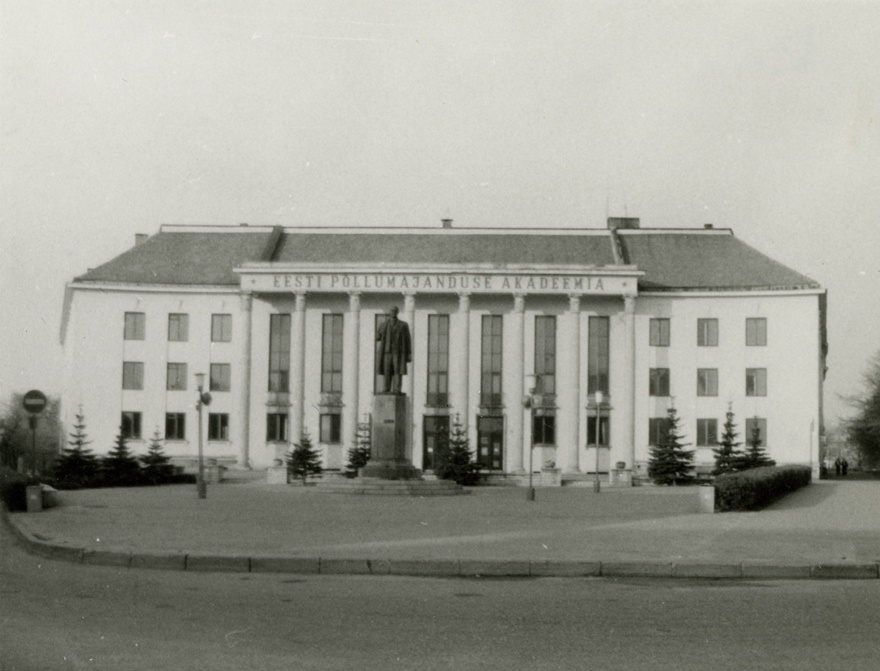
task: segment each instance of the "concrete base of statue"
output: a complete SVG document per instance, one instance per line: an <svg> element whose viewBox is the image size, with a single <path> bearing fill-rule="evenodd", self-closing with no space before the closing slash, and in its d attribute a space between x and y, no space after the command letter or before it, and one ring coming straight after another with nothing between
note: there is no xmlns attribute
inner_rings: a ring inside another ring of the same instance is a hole
<svg viewBox="0 0 880 671"><path fill-rule="evenodd" d="M374 478L386 480L421 480L421 471L413 466L406 456L407 412L407 397L402 394L386 393L388 394L376 394L373 399L373 415L372 440L370 461L360 471L360 478Z"/></svg>

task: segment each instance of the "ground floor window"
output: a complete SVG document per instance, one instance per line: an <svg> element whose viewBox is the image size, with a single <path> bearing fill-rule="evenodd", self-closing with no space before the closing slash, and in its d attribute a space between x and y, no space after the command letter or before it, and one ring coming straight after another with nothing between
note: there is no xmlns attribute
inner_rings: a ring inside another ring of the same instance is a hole
<svg viewBox="0 0 880 671"><path fill-rule="evenodd" d="M267 416L267 429L266 438L267 442L287 442L287 435L288 417L287 413L269 413Z"/></svg>
<svg viewBox="0 0 880 671"><path fill-rule="evenodd" d="M597 433L597 417L593 416L589 416L587 420L587 446L597 446L597 440L600 447L606 447L610 445L610 423L608 415L601 415L598 419L598 436Z"/></svg>
<svg viewBox="0 0 880 671"><path fill-rule="evenodd" d="M142 414L139 412L123 411L121 418L121 434L123 438L130 439L141 439L141 418Z"/></svg>
<svg viewBox="0 0 880 671"><path fill-rule="evenodd" d="M185 439L185 413L166 413L165 422L165 440L181 440Z"/></svg>
<svg viewBox="0 0 880 671"><path fill-rule="evenodd" d="M649 435L648 439L649 445L659 445L668 433L669 421L668 417L664 417L660 418L649 418Z"/></svg>
<svg viewBox="0 0 880 671"><path fill-rule="evenodd" d="M532 445L556 445L555 434L555 416L551 414L538 415L536 413L532 418Z"/></svg>
<svg viewBox="0 0 880 671"><path fill-rule="evenodd" d="M320 431L319 442L323 444L337 444L341 442L341 415L337 413L332 414L322 414L320 417Z"/></svg>
<svg viewBox="0 0 880 671"><path fill-rule="evenodd" d="M229 440L229 415L225 413L210 413L208 425L208 440L223 441Z"/></svg>
<svg viewBox="0 0 880 671"><path fill-rule="evenodd" d="M717 419L697 419L697 439L696 443L698 447L717 447Z"/></svg>
<svg viewBox="0 0 880 671"><path fill-rule="evenodd" d="M449 416L425 416L423 423L423 470L434 470L436 466L436 457L439 452L447 448L449 443Z"/></svg>
<svg viewBox="0 0 880 671"><path fill-rule="evenodd" d="M504 419L500 416L484 416L478 418L478 441L477 460L481 467L488 470L503 470L503 449Z"/></svg>

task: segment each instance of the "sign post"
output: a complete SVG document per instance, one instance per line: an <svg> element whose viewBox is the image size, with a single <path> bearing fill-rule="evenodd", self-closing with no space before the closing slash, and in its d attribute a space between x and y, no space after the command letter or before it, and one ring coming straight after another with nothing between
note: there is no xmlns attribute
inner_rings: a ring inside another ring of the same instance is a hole
<svg viewBox="0 0 880 671"><path fill-rule="evenodd" d="M36 447L36 429L38 420L38 416L45 408L47 404L47 397L40 390L31 390L26 393L23 398L22 404L24 408L29 414L29 426L31 430L32 438L31 471L32 475L36 476L37 470Z"/></svg>

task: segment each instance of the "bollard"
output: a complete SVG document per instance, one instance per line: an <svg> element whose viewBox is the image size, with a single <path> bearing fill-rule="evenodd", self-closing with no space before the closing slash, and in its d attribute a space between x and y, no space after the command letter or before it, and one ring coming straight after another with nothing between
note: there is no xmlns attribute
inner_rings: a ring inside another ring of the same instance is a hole
<svg viewBox="0 0 880 671"><path fill-rule="evenodd" d="M26 509L28 513L41 512L43 508L42 503L42 487L39 485L26 486Z"/></svg>
<svg viewBox="0 0 880 671"><path fill-rule="evenodd" d="M715 489L713 485L699 485L700 513L715 513Z"/></svg>

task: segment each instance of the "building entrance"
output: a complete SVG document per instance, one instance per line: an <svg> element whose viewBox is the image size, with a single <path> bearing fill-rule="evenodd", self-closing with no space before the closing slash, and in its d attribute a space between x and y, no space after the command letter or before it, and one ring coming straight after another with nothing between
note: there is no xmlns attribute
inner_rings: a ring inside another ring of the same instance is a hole
<svg viewBox="0 0 880 671"><path fill-rule="evenodd" d="M449 416L425 416L423 424L423 456L422 471L434 470L436 466L436 456L440 450L447 449L449 442Z"/></svg>
<svg viewBox="0 0 880 671"><path fill-rule="evenodd" d="M477 460L482 469L499 471L503 469L503 450L504 418L500 416L484 416L478 418L478 443Z"/></svg>

